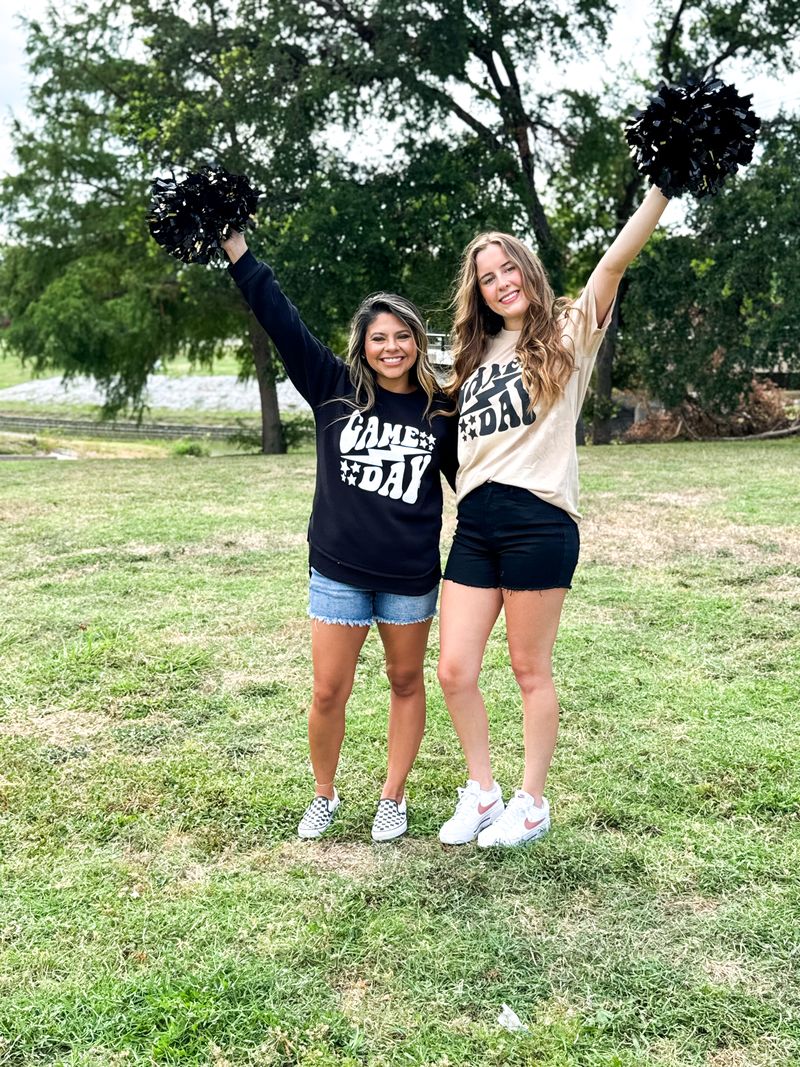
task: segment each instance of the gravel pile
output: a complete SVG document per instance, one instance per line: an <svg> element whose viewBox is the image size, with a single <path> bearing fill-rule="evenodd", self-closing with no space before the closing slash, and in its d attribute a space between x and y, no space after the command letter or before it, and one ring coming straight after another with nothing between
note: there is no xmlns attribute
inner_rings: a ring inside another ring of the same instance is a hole
<svg viewBox="0 0 800 1067"><path fill-rule="evenodd" d="M235 376L191 376L172 378L161 375L150 375L146 391L146 403L153 408L181 410L241 412L256 413L260 410L258 388L255 381L239 382ZM103 404L104 394L91 377L76 378L67 384L55 377L30 382L0 390L0 405L4 400L59 404ZM286 412L308 412L310 407L290 382L284 381L277 384L279 410Z"/></svg>

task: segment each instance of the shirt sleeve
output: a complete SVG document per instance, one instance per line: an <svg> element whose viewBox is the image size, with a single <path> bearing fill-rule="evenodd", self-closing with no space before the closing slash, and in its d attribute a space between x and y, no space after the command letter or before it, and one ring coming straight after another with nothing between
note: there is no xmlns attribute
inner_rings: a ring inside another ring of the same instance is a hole
<svg viewBox="0 0 800 1067"><path fill-rule="evenodd" d="M583 290L568 313L568 323L564 336L571 338L575 354L577 387L577 413L583 404L598 352L604 338L613 313L613 303L602 323L598 325L593 276L590 276Z"/></svg>
<svg viewBox="0 0 800 1067"><path fill-rule="evenodd" d="M228 269L254 314L273 342L289 378L301 394L313 407L339 394L343 380L348 376L346 364L316 338L303 323L298 311L281 289L271 268L265 263L258 261L249 250L234 264L230 265Z"/></svg>

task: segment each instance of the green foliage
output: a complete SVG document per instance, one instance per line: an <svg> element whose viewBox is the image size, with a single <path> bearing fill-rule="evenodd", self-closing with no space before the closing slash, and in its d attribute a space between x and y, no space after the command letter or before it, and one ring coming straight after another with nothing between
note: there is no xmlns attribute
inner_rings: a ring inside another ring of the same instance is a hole
<svg viewBox="0 0 800 1067"><path fill-rule="evenodd" d="M423 152L413 152L410 144L405 164L392 171L346 165L311 177L303 200L292 214L253 235L252 244L273 262L282 285L295 299L309 325L341 351L345 348L347 327L356 307L367 293L380 290L399 291L419 304L433 329L448 329L451 287L464 246L481 227L513 229L517 216L515 206L505 203L492 160L472 138L458 146L432 139Z"/></svg>
<svg viewBox="0 0 800 1067"><path fill-rule="evenodd" d="M291 451L314 446L315 438L315 423L312 415L303 413L291 413L283 417L281 423L282 431L286 448Z"/></svg>
<svg viewBox="0 0 800 1067"><path fill-rule="evenodd" d="M186 439L178 441L171 447L171 453L176 456L199 457L208 457L211 453L208 443L203 441Z"/></svg>
<svg viewBox="0 0 800 1067"><path fill-rule="evenodd" d="M723 412L732 408L756 370L767 371L779 364L800 369L800 247L794 235L800 232L800 189L796 161L800 146L800 120L780 118L765 127L760 161L724 188L717 197L697 203L691 211L692 235L660 236L652 241L633 270L633 283L623 306L624 324L623 348L627 357L635 360L645 385L668 406L678 406L690 389L705 410Z"/></svg>
<svg viewBox="0 0 800 1067"><path fill-rule="evenodd" d="M243 370L253 366L243 307L223 271L180 267L149 244L143 220L149 178L169 165L190 166L213 157L250 174L266 193L254 247L278 266L278 275L312 327L333 346L341 349L350 315L367 291L396 288L420 302L433 328L447 328L448 291L460 250L475 231L491 226L514 231L535 242L559 292L575 292L638 200L642 186L631 170L619 120L642 101L643 85L614 74L594 93L542 92L533 73L541 62L561 69L578 55L600 54L615 7L612 0L580 3L456 0L421 6L411 0L382 0L359 6L324 0L241 0L237 5L195 0L180 5L138 0L126 3L77 4L30 25L33 128L13 131L21 174L4 181L1 207L14 235L0 271L0 311L13 318L8 344L36 366L97 373L107 386L111 410L137 398L153 363L177 356L209 361L226 338L239 337ZM654 12L651 63L646 83L747 55L753 68L791 69L798 24L795 4L693 3ZM386 147L379 166L348 162L329 136L334 125L352 135L374 129Z"/></svg>
<svg viewBox="0 0 800 1067"><path fill-rule="evenodd" d="M10 324L5 332L6 348L41 372L61 369L67 377L82 373L93 374L107 390L107 413L112 414L130 404L139 408L144 382L157 363L187 351L195 361L210 361L230 334L242 329L244 314L226 279L214 274L188 271L162 254L150 240L143 216L148 194L146 162L124 138L118 100L136 65L122 58L123 43L118 26L104 10L67 24L31 25L28 49L35 79L30 103L38 126L35 135L16 127L14 140L21 172L3 180L0 210L11 225L14 239L0 258L0 309ZM103 19L103 38L96 38L97 19Z"/></svg>

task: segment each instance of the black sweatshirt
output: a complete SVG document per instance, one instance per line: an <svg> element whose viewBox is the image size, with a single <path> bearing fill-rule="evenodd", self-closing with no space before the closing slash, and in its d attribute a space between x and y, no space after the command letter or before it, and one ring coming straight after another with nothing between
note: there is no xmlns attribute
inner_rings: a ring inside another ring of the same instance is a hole
<svg viewBox="0 0 800 1067"><path fill-rule="evenodd" d="M425 595L441 577L439 549L442 503L441 471L453 486L457 461L457 416L424 416L427 394L421 389L402 395L377 387L375 408L363 414L342 399L354 397L347 365L308 331L298 312L279 287L272 269L247 252L229 269L246 300L275 345L291 381L313 409L316 427L317 465L315 496L309 525L310 565L328 578L361 588L405 595ZM438 393L431 411L450 409L447 399Z"/></svg>

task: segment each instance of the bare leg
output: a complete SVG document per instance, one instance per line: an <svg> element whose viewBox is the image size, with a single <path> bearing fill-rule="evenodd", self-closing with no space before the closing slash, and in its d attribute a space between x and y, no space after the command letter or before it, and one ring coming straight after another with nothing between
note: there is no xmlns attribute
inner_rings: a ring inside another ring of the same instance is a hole
<svg viewBox="0 0 800 1067"><path fill-rule="evenodd" d="M327 623L312 618L313 694L308 726L310 757L315 778L317 794L333 799L334 780L345 728L345 707L351 693L358 656L370 627L365 626L351 626Z"/></svg>
<svg viewBox="0 0 800 1067"><path fill-rule="evenodd" d="M522 788L541 804L544 787L555 747L559 720L559 708L552 676L552 651L557 633L566 589L550 589L539 591L503 591L508 641L512 668L521 691L524 715L525 774Z"/></svg>
<svg viewBox="0 0 800 1067"><path fill-rule="evenodd" d="M503 602L501 590L497 589L480 589L445 580L443 586L441 606L439 678L449 711L466 757L469 778L478 781L483 789L491 789L494 780L490 764L488 722L484 701L477 685L486 644Z"/></svg>
<svg viewBox="0 0 800 1067"><path fill-rule="evenodd" d="M424 731L426 715L426 702L423 669L423 662L432 620L419 623L406 625L379 623L378 627L384 646L386 658L386 670L391 686L388 732L388 770L381 797L393 799L399 803L403 798L406 780L418 752Z"/></svg>

